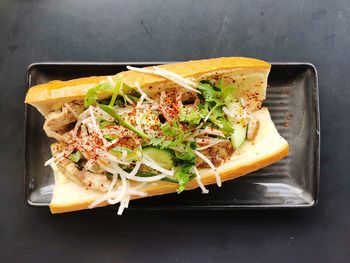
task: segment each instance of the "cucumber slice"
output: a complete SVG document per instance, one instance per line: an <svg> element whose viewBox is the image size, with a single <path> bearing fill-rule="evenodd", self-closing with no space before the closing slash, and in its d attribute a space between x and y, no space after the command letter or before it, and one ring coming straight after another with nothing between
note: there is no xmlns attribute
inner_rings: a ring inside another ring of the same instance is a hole
<svg viewBox="0 0 350 263"><path fill-rule="evenodd" d="M233 125L234 131L231 136L231 141L234 148L236 150L242 145L246 138L247 131L247 127L245 126L244 128L242 125L234 123L236 124Z"/></svg>
<svg viewBox="0 0 350 263"><path fill-rule="evenodd" d="M168 152L170 151L160 149L155 147L148 147L143 149L143 154L156 162L163 168L169 170L173 168L174 166L172 153Z"/></svg>

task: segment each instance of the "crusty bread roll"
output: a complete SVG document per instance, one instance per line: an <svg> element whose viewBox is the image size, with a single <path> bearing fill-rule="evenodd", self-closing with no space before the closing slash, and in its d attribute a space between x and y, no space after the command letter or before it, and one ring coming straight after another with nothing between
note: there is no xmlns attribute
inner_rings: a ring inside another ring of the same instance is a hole
<svg viewBox="0 0 350 263"><path fill-rule="evenodd" d="M285 157L288 153L288 142L280 136L271 119L267 108L261 108L261 101L265 100L268 74L270 70L270 64L260 60L237 57L222 58L192 61L164 65L160 67L196 82L210 78L223 78L226 83L233 83L237 87L235 96L249 100L253 116L261 122L257 134L252 141L246 140L243 144L232 156L229 161L225 162L217 169L222 181L230 180L267 166ZM52 81L48 83L32 87L28 92L25 102L34 106L45 116L51 111L59 109L64 103L76 100L82 100L89 89L106 80L106 76L84 78L67 81ZM70 180L62 170L55 169L55 187L50 207L52 214L85 209L104 193L91 190ZM112 78L122 77L124 82L131 87L135 87L135 82L139 83L143 90L151 97L159 91L176 86L176 84L159 76L132 71L125 71L118 74ZM162 181L148 183L141 191L148 193L146 197L176 192L178 185L173 183ZM212 170L206 168L199 170L204 185L214 184L216 180ZM186 190L198 187L196 180L191 180L187 185ZM112 96L110 94L100 94L100 98ZM251 94L255 94L254 100L250 99ZM131 196L132 199L141 198L138 196ZM97 206L109 205L105 202Z"/></svg>
<svg viewBox="0 0 350 263"><path fill-rule="evenodd" d="M267 79L271 65L263 61L255 59L236 57L225 57L212 59L183 62L174 64L168 64L159 66L159 67L196 81L207 78L213 75L225 75L227 81L234 81L237 88L237 97L244 97L247 92L258 92L258 100L264 100L266 95ZM64 103L76 100L82 100L89 89L104 81L107 76L95 76L65 81L54 80L47 83L31 87L28 92L24 102L35 106L45 117L50 111L59 109ZM125 71L118 74L112 78L122 77L125 84L134 88L136 81L145 91L150 96L164 88L170 88L176 84L159 76L132 71ZM100 94L101 98L110 96L111 94Z"/></svg>

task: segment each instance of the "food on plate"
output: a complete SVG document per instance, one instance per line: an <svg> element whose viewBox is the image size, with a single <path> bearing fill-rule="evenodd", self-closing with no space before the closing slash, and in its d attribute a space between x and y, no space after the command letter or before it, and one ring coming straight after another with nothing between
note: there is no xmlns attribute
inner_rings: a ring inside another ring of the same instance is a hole
<svg viewBox="0 0 350 263"><path fill-rule="evenodd" d="M280 136L271 119L268 109L261 105L266 96L267 80L271 65L258 59L235 57L227 57L176 63L142 68L128 66L128 71L124 71L112 76L97 76L64 81L55 81L31 87L28 92L25 101L38 109L45 118L44 129L48 137L54 138L56 142L51 145L52 157L44 164L52 166L55 176L55 185L50 207L52 213L59 213L97 207L119 203L118 215L129 206L129 201L133 199L184 191L199 187L202 193L208 193L207 185L216 183L220 187L224 181L233 179L271 164L285 157L288 153L288 143Z"/></svg>

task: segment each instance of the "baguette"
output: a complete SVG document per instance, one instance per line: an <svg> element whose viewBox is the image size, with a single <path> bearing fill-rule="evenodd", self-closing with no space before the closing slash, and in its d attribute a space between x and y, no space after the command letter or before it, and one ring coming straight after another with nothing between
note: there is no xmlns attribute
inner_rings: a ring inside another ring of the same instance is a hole
<svg viewBox="0 0 350 263"><path fill-rule="evenodd" d="M222 58L192 61L163 65L158 67L174 74L195 83L209 79L217 83L220 78L227 85L234 85L233 96L248 102L244 105L252 113L250 117L256 120L260 125L251 140L245 140L228 159L223 162L214 170L210 168L200 168L199 171L202 187L218 182L216 172L220 175L220 181L231 180L271 164L285 157L288 153L288 144L285 139L280 136L271 119L267 108L261 108L261 104L266 95L267 79L271 65L261 60L237 57ZM115 82L122 78L124 84L131 90L141 89L151 100L156 99L160 92L179 88L178 83L158 75L141 72L134 70L130 70L119 73L114 76L107 76L83 78L67 81L54 81L29 88L25 102L34 106L42 113L45 118L68 103L82 101L90 89L101 83ZM55 184L53 196L50 205L51 213L60 213L90 208L92 204L105 195L103 191L91 189L73 179L63 165L52 165L55 176ZM129 199L134 199L172 193L178 191L178 184L171 182L159 180L145 184L139 189L144 195L129 194ZM198 180L191 179L186 185L186 191L200 186ZM113 95L109 89L98 94L98 100L109 98ZM110 204L109 200L105 200L96 204L95 206L104 206ZM119 181L114 187L122 186ZM147 67L146 70L152 70L152 67ZM134 182L130 182L133 187Z"/></svg>

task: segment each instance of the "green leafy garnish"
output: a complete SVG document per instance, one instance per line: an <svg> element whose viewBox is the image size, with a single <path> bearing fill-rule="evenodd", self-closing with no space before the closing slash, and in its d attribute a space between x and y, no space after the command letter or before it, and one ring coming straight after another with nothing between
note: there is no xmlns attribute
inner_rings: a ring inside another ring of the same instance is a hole
<svg viewBox="0 0 350 263"><path fill-rule="evenodd" d="M225 105L228 100L232 101L230 100L236 99L234 96L235 91L235 87L231 85L224 85L223 83L223 79L220 79L217 87L210 82L208 81L201 81L198 87L199 90L201 90L201 93L206 102L215 102L216 107L221 105L221 106Z"/></svg>
<svg viewBox="0 0 350 263"><path fill-rule="evenodd" d="M185 164L189 164L194 165L196 160L196 156L193 150L194 150L190 143L188 143L185 148L184 151L180 152L175 152L175 162L178 163Z"/></svg>
<svg viewBox="0 0 350 263"><path fill-rule="evenodd" d="M206 102L212 102L219 103L219 99L221 98L221 94L220 92L215 90L213 86L207 83L205 83L201 82L198 87L199 90L201 90L201 93L204 98Z"/></svg>
<svg viewBox="0 0 350 263"><path fill-rule="evenodd" d="M191 125L197 125L200 123L201 119L201 117L198 111L194 109L188 109L184 107L180 109L179 118L180 122L185 122Z"/></svg>
<svg viewBox="0 0 350 263"><path fill-rule="evenodd" d="M232 85L224 85L223 83L223 79L220 79L219 82L218 86L221 91L221 98L222 98L226 101L228 99L235 99L234 95L236 90L236 87Z"/></svg>
<svg viewBox="0 0 350 263"><path fill-rule="evenodd" d="M115 104L121 107L127 104L126 98L124 97L128 96L124 93L124 89L130 90L131 88L123 82L122 81L121 79L117 79L116 81L116 85L114 89L113 94L110 101L109 106L114 106Z"/></svg>
<svg viewBox="0 0 350 263"><path fill-rule="evenodd" d="M114 103L114 105L116 105L120 107L122 107L126 105L127 103L124 97L125 96L119 95L118 94Z"/></svg>
<svg viewBox="0 0 350 263"><path fill-rule="evenodd" d="M202 119L204 119L207 115L209 112L209 103L203 103L198 106L199 113Z"/></svg>
<svg viewBox="0 0 350 263"><path fill-rule="evenodd" d="M226 118L221 106L215 106L212 110L210 115L209 118L213 123L220 127L220 131L221 130L227 133L231 133L233 132L232 123Z"/></svg>
<svg viewBox="0 0 350 263"><path fill-rule="evenodd" d="M187 183L192 180L195 176L195 174L193 174L193 171L194 165L181 165L183 166L179 166L175 167L175 170L174 177L177 179L179 186L177 190L177 193L181 193L184 189L185 190Z"/></svg>
<svg viewBox="0 0 350 263"><path fill-rule="evenodd" d="M144 139L149 139L150 137L143 132L139 130L128 122L123 120L121 117L112 107L104 105L98 104L99 107L113 117L118 123L120 125L134 132L141 137L146 138Z"/></svg>
<svg viewBox="0 0 350 263"><path fill-rule="evenodd" d="M178 121L174 119L172 123L166 122L161 128L164 134L170 136L174 137L178 136L182 137L183 135L183 131L179 126L179 125Z"/></svg>
<svg viewBox="0 0 350 263"><path fill-rule="evenodd" d="M110 84L104 83L105 84L100 84L93 88L89 89L85 96L84 101L84 105L86 108L92 105L96 105L97 101L99 98L99 96L98 95L102 93L109 93L113 92L114 86L113 88Z"/></svg>
<svg viewBox="0 0 350 263"><path fill-rule="evenodd" d="M114 106L114 104L118 94L119 94L121 87L122 83L121 85L121 80L119 79L118 78L115 82L116 84L114 88L114 90L110 101L109 106Z"/></svg>
<svg viewBox="0 0 350 263"><path fill-rule="evenodd" d="M166 138L164 137L166 136L155 136L157 137L152 137L150 140L150 145L156 146L161 148L162 149L166 148L162 146L162 145Z"/></svg>
<svg viewBox="0 0 350 263"><path fill-rule="evenodd" d="M81 160L82 154L79 152L81 151L76 151L74 152L69 155L69 159L74 162L76 163L79 162L80 158Z"/></svg>
<svg viewBox="0 0 350 263"><path fill-rule="evenodd" d="M223 131L228 134L233 132L232 124L227 118L226 114L223 112L222 107L226 105L229 102L237 100L234 96L235 87L231 85L223 85L223 79L219 79L218 88L208 81L201 81L198 88L202 91L202 95L205 100L204 104L199 105L199 113L203 119L208 116L210 121L216 125Z"/></svg>
<svg viewBox="0 0 350 263"><path fill-rule="evenodd" d="M154 146L156 146L162 149L173 148L178 147L182 147L184 146L184 142L186 138L186 137L191 134L185 134L184 130L181 127L179 123L175 118L171 123L168 122L164 124L161 128L162 132L163 132L164 136L158 136L151 138L150 144Z"/></svg>

